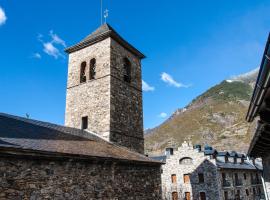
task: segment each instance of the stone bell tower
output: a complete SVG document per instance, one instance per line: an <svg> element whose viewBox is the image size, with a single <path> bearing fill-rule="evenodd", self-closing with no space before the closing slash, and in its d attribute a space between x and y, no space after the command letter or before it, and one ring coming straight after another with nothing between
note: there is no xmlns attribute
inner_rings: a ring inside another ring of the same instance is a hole
<svg viewBox="0 0 270 200"><path fill-rule="evenodd" d="M144 153L143 124L142 96L141 61L145 56L121 37L110 25L104 24L91 34L77 44L65 50L69 55L67 91L66 102L65 125L71 127L85 129L98 135L111 142L127 147L140 153Z"/></svg>

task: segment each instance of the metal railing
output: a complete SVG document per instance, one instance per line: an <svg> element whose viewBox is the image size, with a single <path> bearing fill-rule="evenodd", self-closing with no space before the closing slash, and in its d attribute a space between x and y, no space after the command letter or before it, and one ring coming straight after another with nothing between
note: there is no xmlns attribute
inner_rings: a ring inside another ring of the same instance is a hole
<svg viewBox="0 0 270 200"><path fill-rule="evenodd" d="M243 184L242 180L239 179L235 181L235 186L242 186Z"/></svg>
<svg viewBox="0 0 270 200"><path fill-rule="evenodd" d="M231 183L229 181L225 180L223 180L222 185L224 187L230 187L231 185Z"/></svg>

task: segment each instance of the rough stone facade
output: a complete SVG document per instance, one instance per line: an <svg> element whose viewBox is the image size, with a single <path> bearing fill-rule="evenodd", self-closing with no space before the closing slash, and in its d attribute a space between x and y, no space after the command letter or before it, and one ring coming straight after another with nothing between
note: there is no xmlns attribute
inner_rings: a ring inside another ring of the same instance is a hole
<svg viewBox="0 0 270 200"><path fill-rule="evenodd" d="M126 200L130 199L147 200L154 200L161 199L160 170L160 166L150 166L139 164L131 164L112 161L92 161L86 160L82 161L76 160L41 159L10 157L5 157L1 154L0 161L0 200L20 200L24 199L37 200L51 199L58 200L68 199L72 200L76 199L81 200L94 200L98 199L109 200Z"/></svg>
<svg viewBox="0 0 270 200"><path fill-rule="evenodd" d="M263 197L263 186L261 180L262 173L258 170L254 170L232 169L220 169L219 172L219 176L218 178L220 187L222 188L222 198L220 198L226 200L225 195L226 192L228 196L227 200L228 199L230 200L234 199L237 199L238 193L240 194L240 199L250 200L261 199L260 197ZM238 184L235 180L235 175L236 173L239 179ZM223 181L222 174L226 174L226 181ZM256 180L256 176L258 176L259 180Z"/></svg>
<svg viewBox="0 0 270 200"><path fill-rule="evenodd" d="M262 172L253 165L251 161L246 160L244 164L241 164L241 158L236 159L237 163L234 163L234 158L230 156L225 164L225 157L214 156L214 154L210 155L205 155L205 152L197 149L194 149L192 145L185 142L182 146L174 149L169 147L166 152L166 156L156 157L157 160L162 160L167 163L162 166L162 198L165 200L204 200L202 192L203 194L204 192L206 200L234 200L241 199L250 200L259 199L264 196L263 187L261 180ZM201 181L199 176L203 177ZM235 175L239 178L236 180Z"/></svg>
<svg viewBox="0 0 270 200"><path fill-rule="evenodd" d="M263 174L265 183L265 187L267 195L268 195L268 200L270 197L270 155L266 156L263 159L263 165L264 169Z"/></svg>
<svg viewBox="0 0 270 200"><path fill-rule="evenodd" d="M70 127L81 128L81 118L88 115L88 126L91 131L102 135L104 138L109 136L110 124L110 54L110 38L107 39L93 45L72 53L69 56L68 80L67 87L66 102L65 125ZM81 63L85 61L89 67L89 63L92 58L96 59L96 80L89 80L89 68L86 72L87 79L86 83L80 83L80 67Z"/></svg>
<svg viewBox="0 0 270 200"><path fill-rule="evenodd" d="M217 180L216 182L217 174L217 169L215 166L214 160L208 159L204 156L202 152L199 153L186 143L176 151L173 151L173 155L168 155L166 159L166 164L162 166L162 193L163 199L170 200L172 199L172 193L177 191L178 199L185 199L186 193L190 193L190 198L196 200L194 199L199 199L200 192L205 192L209 200L215 200L220 199L220 193ZM204 177L205 183L199 183L198 177L198 173L203 173ZM185 173L190 176L190 180L185 183L184 178ZM172 175L175 174L177 179L175 183L172 183ZM182 164L179 163L181 159Z"/></svg>
<svg viewBox="0 0 270 200"><path fill-rule="evenodd" d="M69 65L66 104L65 125L70 127L81 128L82 124L82 117L88 116L88 130L101 136L107 140L126 147L141 153L144 153L143 126L142 95L141 74L141 59L129 51L110 37L99 42L69 54ZM86 83L80 83L80 64L85 61L88 67L92 58L96 58L96 76L94 80L89 80L89 67L85 73L87 74ZM126 58L131 62L131 83L123 81L124 74L123 59Z"/></svg>

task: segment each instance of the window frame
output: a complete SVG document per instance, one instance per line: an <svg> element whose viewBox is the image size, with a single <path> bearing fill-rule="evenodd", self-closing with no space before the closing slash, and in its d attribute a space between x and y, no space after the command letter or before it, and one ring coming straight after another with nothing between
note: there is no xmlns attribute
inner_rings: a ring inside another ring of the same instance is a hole
<svg viewBox="0 0 270 200"><path fill-rule="evenodd" d="M85 83L87 80L86 73L87 65L86 61L82 61L84 62L81 62L80 69L80 84Z"/></svg>
<svg viewBox="0 0 270 200"><path fill-rule="evenodd" d="M81 129L84 130L88 129L88 116L83 116L81 119Z"/></svg>

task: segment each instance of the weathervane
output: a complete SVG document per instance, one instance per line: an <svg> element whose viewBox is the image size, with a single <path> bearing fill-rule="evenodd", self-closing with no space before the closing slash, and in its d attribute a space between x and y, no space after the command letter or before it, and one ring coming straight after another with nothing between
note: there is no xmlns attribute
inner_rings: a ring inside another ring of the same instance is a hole
<svg viewBox="0 0 270 200"><path fill-rule="evenodd" d="M107 21L107 19L109 15L109 10L107 8L104 12L104 18L105 24Z"/></svg>
<svg viewBox="0 0 270 200"><path fill-rule="evenodd" d="M100 15L101 19L100 17L101 23L102 26L103 22L103 4L102 0L100 0L100 11L101 17Z"/></svg>

